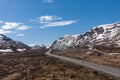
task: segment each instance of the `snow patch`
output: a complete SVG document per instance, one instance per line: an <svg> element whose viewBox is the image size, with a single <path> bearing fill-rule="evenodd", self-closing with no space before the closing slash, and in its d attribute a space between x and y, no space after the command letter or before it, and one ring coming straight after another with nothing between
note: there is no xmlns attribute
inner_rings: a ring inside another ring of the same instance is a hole
<svg viewBox="0 0 120 80"><path fill-rule="evenodd" d="M13 52L12 49L0 49L0 52Z"/></svg>
<svg viewBox="0 0 120 80"><path fill-rule="evenodd" d="M27 50L25 48L23 49L17 49L17 51L21 52Z"/></svg>
<svg viewBox="0 0 120 80"><path fill-rule="evenodd" d="M65 49L69 47L81 46L85 45L86 47L87 45L91 46L96 42L97 45L103 45L101 44L105 45L106 43L110 43L111 45L110 41L113 41L115 45L117 44L120 48L120 41L115 41L119 39L120 39L120 32L119 32L120 30L119 25L120 27L120 22L118 23L108 24L102 25L95 27L91 30L88 32L82 34L72 35L66 35L56 40L55 43L50 47L53 49ZM110 46L109 44L108 46Z"/></svg>

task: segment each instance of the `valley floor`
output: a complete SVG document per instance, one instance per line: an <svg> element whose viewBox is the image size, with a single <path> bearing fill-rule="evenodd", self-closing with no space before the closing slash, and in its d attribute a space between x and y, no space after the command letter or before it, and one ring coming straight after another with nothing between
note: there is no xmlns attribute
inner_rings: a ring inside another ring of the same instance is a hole
<svg viewBox="0 0 120 80"><path fill-rule="evenodd" d="M70 63L66 61L61 60L51 57L49 57L45 55L44 54L45 51L33 50L35 51L28 51L24 53L12 54L0 54L0 80L116 80L115 78L110 75L105 74L95 71L91 69L80 66L73 64Z"/></svg>
<svg viewBox="0 0 120 80"><path fill-rule="evenodd" d="M102 54L99 56L98 57L97 52L92 51L85 49L74 50L70 49L71 50L62 51L52 52L53 54L57 54L58 55L70 57L75 58L82 60L83 60L91 62L95 62L96 63L105 65L113 67L120 68L120 54L110 54L108 55Z"/></svg>

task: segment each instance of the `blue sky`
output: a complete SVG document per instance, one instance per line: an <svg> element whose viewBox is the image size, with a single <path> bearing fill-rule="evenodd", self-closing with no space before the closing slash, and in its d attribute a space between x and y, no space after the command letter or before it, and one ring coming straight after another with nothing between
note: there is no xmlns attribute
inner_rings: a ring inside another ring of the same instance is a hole
<svg viewBox="0 0 120 80"><path fill-rule="evenodd" d="M65 35L70 34L77 34L82 33L88 31L93 27L98 25L112 23L120 21L120 0L11 0L0 0L0 34L4 34L15 40L19 40L27 44L32 44L47 43L51 43L58 38Z"/></svg>

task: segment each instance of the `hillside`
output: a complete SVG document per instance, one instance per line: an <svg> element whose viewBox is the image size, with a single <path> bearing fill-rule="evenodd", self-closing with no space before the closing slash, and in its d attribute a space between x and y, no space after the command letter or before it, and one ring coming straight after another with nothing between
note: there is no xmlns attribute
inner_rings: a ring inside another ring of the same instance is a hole
<svg viewBox="0 0 120 80"><path fill-rule="evenodd" d="M90 48L91 47L100 47L102 44L102 47L111 48L119 48L120 46L120 22L115 22L117 23L110 24L100 25L95 27L89 31L82 34L72 35L66 35L58 39L52 44L51 49L56 49L61 50L66 49L70 47L78 47L76 46L81 47L85 47L85 46Z"/></svg>
<svg viewBox="0 0 120 80"><path fill-rule="evenodd" d="M0 34L0 52L13 52L25 50L29 49L31 48L27 45L19 41L16 41L4 35Z"/></svg>
<svg viewBox="0 0 120 80"><path fill-rule="evenodd" d="M0 80L116 80L113 76L109 75L87 68L77 65L70 63L66 61L61 60L51 57L44 55L44 54L46 50L29 50L24 53L20 54L0 54Z"/></svg>

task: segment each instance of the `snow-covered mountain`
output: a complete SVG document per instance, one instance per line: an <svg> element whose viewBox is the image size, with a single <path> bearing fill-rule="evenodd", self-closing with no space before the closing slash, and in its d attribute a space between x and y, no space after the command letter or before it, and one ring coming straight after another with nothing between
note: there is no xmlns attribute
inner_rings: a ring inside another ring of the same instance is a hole
<svg viewBox="0 0 120 80"><path fill-rule="evenodd" d="M110 46L111 44L115 46L116 47L120 47L120 22L118 22L116 23L110 24L100 25L96 27L95 27L89 31L82 34L72 35L66 35L58 39L52 44L51 49L65 49L69 47L82 46L87 46L92 47L96 45L99 45Z"/></svg>
<svg viewBox="0 0 120 80"><path fill-rule="evenodd" d="M23 43L19 41L15 41L12 39L7 37L7 36L0 34L0 52L9 52L20 51L30 49L30 47Z"/></svg>
<svg viewBox="0 0 120 80"><path fill-rule="evenodd" d="M45 45L41 44L30 44L29 46L33 49L45 49L47 47Z"/></svg>
<svg viewBox="0 0 120 80"><path fill-rule="evenodd" d="M30 44L29 46L33 49L47 49L52 45L49 43L47 44Z"/></svg>

